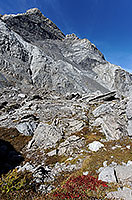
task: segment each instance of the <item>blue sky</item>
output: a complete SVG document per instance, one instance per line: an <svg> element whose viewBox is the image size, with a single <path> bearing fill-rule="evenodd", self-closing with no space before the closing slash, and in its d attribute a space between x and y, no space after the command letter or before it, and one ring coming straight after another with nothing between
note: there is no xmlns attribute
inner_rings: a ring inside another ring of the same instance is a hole
<svg viewBox="0 0 132 200"><path fill-rule="evenodd" d="M0 13L4 14L24 12L28 9L35 7L39 8L45 16L49 18L66 34L71 33L75 33L78 37L83 38L87 38L96 45L98 49L102 52L107 60L112 63L119 65L132 73L132 0L0 0Z"/></svg>

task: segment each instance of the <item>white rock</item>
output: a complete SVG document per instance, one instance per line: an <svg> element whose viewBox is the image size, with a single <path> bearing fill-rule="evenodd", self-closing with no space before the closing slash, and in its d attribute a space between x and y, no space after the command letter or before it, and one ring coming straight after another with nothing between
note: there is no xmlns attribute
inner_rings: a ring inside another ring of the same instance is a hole
<svg viewBox="0 0 132 200"><path fill-rule="evenodd" d="M104 161L103 164L104 167L107 167L107 162L109 161Z"/></svg>
<svg viewBox="0 0 132 200"><path fill-rule="evenodd" d="M98 151L101 147L104 147L104 145L98 141L93 141L95 142L90 143L88 146L91 151L96 151L94 152Z"/></svg>
<svg viewBox="0 0 132 200"><path fill-rule="evenodd" d="M31 122L23 122L16 125L16 129L21 133L27 136L32 136L34 132L35 128L36 130L37 124L33 121Z"/></svg>
<svg viewBox="0 0 132 200"><path fill-rule="evenodd" d="M25 94L20 94L22 93L18 94L18 97L23 98L27 97L26 96Z"/></svg>
<svg viewBox="0 0 132 200"><path fill-rule="evenodd" d="M28 162L23 166L21 168L21 165L18 169L18 173L20 171L25 171L26 170L32 172L36 171L35 170L35 168Z"/></svg>
<svg viewBox="0 0 132 200"><path fill-rule="evenodd" d="M99 175L99 178L98 179L109 183L112 182L116 182L116 178L114 172L114 168L110 167L107 167L103 169Z"/></svg>
<svg viewBox="0 0 132 200"><path fill-rule="evenodd" d="M82 173L84 174L83 175L87 176L89 172L87 171Z"/></svg>
<svg viewBox="0 0 132 200"><path fill-rule="evenodd" d="M114 150L118 147L113 146L111 149Z"/></svg>
<svg viewBox="0 0 132 200"><path fill-rule="evenodd" d="M57 154L56 151L56 149L46 154L49 156L53 156Z"/></svg>
<svg viewBox="0 0 132 200"><path fill-rule="evenodd" d="M121 146L120 145L116 145L112 147L112 151L113 150L117 148L121 148Z"/></svg>
<svg viewBox="0 0 132 200"><path fill-rule="evenodd" d="M103 171L105 167L101 167L97 170L95 171L98 173L99 173Z"/></svg>
<svg viewBox="0 0 132 200"><path fill-rule="evenodd" d="M112 163L108 166L115 168L118 164L116 162L112 161Z"/></svg>
<svg viewBox="0 0 132 200"><path fill-rule="evenodd" d="M129 160L126 165L128 165L126 166L132 165L132 161Z"/></svg>
<svg viewBox="0 0 132 200"><path fill-rule="evenodd" d="M73 160L73 157L71 157L66 160L67 161L69 161Z"/></svg>

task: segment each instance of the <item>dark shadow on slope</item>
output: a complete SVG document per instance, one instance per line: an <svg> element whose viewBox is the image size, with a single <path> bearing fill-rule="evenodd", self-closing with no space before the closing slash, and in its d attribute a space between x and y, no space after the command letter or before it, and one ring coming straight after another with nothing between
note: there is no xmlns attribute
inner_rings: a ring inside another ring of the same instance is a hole
<svg viewBox="0 0 132 200"><path fill-rule="evenodd" d="M0 140L0 175L3 174L7 173L10 170L14 168L20 164L24 159L22 155L17 151L15 149L10 143L1 139Z"/></svg>
<svg viewBox="0 0 132 200"><path fill-rule="evenodd" d="M20 164L24 159L24 158L26 155L19 153L23 151L23 149L28 143L31 139L33 137L29 136L25 136L18 132L18 130L14 128L10 128L0 127L0 175L4 173L7 173L9 170L14 168Z"/></svg>

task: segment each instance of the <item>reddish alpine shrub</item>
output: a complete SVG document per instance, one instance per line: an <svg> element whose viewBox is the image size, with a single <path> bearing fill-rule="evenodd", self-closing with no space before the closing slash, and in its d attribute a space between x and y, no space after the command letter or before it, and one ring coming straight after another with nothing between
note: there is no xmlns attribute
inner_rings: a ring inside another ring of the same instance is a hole
<svg viewBox="0 0 132 200"><path fill-rule="evenodd" d="M59 189L54 192L53 195L53 199L60 199L58 200L65 199L88 199L89 196L88 191L93 192L95 195L98 189L99 190L103 190L107 188L108 187L106 183L97 179L98 178L93 177L89 175L86 176L84 175L76 177L73 177L75 176L69 178L67 182Z"/></svg>

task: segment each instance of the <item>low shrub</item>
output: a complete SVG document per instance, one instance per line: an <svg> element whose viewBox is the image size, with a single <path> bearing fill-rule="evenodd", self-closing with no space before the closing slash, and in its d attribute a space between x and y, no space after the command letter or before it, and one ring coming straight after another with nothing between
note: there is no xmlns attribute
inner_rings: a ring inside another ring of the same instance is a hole
<svg viewBox="0 0 132 200"><path fill-rule="evenodd" d="M96 178L89 175L86 176L84 175L76 177L73 177L75 176L69 178L65 184L60 188L59 188L51 194L50 193L47 197L47 199L63 200L61 199L90 199L90 197L103 198L105 197L105 191L108 186L105 182L101 181Z"/></svg>
<svg viewBox="0 0 132 200"><path fill-rule="evenodd" d="M1 176L0 181L0 199L14 199L12 200L19 199L27 199L26 196L26 195L29 196L29 193L32 192L32 178L30 173L26 172L26 171L22 173L23 172L18 172L17 169L13 169L15 170L10 171L6 174Z"/></svg>
<svg viewBox="0 0 132 200"><path fill-rule="evenodd" d="M19 190L25 186L26 182L26 178L19 173L18 174L17 169L12 170L14 171L9 171L6 175L2 175L2 177L0 179L0 192L3 194L5 194L15 190Z"/></svg>

